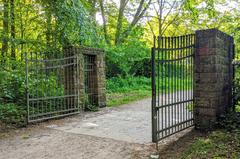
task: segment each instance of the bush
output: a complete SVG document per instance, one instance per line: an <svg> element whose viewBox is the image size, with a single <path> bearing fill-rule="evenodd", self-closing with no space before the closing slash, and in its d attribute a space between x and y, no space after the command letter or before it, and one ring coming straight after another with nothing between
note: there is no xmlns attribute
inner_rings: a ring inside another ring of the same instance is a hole
<svg viewBox="0 0 240 159"><path fill-rule="evenodd" d="M6 104L0 104L0 122L7 125L21 126L26 124L26 109L22 106L17 106L16 104L12 103L8 103Z"/></svg>
<svg viewBox="0 0 240 159"><path fill-rule="evenodd" d="M106 52L107 79L108 78L120 76L124 76L133 75L132 73L136 72L135 69L137 69L135 65L136 61L140 61L148 57L150 57L150 51L149 49L144 42L139 41L139 39L133 39L127 43L122 44L122 45L107 47L105 48Z"/></svg>
<svg viewBox="0 0 240 159"><path fill-rule="evenodd" d="M149 58L145 58L138 61L135 61L133 65L130 70L130 74L136 76L142 76L150 78L151 76L151 59Z"/></svg>
<svg viewBox="0 0 240 159"><path fill-rule="evenodd" d="M235 108L236 112L240 112L240 71L239 67L238 69L236 68L235 76L234 81L234 93L235 103L236 101L235 105ZM234 66L237 67L239 66Z"/></svg>
<svg viewBox="0 0 240 159"><path fill-rule="evenodd" d="M13 66L11 63L5 64L5 66L0 67L0 103L16 103L21 105L25 103L25 72L24 70L25 68L23 64L24 63L16 62L14 64L14 68L13 70Z"/></svg>
<svg viewBox="0 0 240 159"><path fill-rule="evenodd" d="M235 112L229 112L227 115L222 117L220 121L219 119L218 125L219 127L224 129L228 131L235 131L236 129L240 129L240 114Z"/></svg>

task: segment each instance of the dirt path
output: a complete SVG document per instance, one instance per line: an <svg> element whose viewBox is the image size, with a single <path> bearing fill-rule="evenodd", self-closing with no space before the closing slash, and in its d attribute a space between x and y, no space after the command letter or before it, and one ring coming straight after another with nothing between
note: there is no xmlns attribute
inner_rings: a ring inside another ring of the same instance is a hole
<svg viewBox="0 0 240 159"><path fill-rule="evenodd" d="M74 158L83 159L134 159L149 158L150 155L156 153L155 146L151 141L151 99L145 99L125 105L113 108L105 108L98 112L86 113L83 115L78 115L58 120L45 122L35 125L31 125L26 128L18 129L10 132L0 133L0 159L50 159L48 158L57 159L76 159ZM163 146L181 137L186 132L183 132L165 140L161 141L160 145Z"/></svg>
<svg viewBox="0 0 240 159"><path fill-rule="evenodd" d="M55 159L76 159L74 158L83 159L120 159L127 158L125 159L140 158L147 158L152 151L154 151L153 147L139 144L135 144L114 140L105 138L101 138L90 136L77 134L67 133L61 131L46 129L39 132L29 132L10 139L5 140L1 140L0 145L0 158L3 159Z"/></svg>

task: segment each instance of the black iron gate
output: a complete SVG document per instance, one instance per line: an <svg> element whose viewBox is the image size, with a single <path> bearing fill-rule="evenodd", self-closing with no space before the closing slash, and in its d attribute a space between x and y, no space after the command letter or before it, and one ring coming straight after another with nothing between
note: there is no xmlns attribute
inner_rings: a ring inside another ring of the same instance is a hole
<svg viewBox="0 0 240 159"><path fill-rule="evenodd" d="M191 34L183 36L175 37L154 37L154 46L152 49L152 141L157 143L160 140L180 131L192 126L193 124L193 71L194 63L193 58L194 54L195 34Z"/></svg>

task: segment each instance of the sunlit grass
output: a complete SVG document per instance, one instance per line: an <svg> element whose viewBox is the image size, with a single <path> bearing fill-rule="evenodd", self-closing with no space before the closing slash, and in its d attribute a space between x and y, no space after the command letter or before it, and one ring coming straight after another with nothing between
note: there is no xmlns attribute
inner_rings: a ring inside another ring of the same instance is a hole
<svg viewBox="0 0 240 159"><path fill-rule="evenodd" d="M142 77L130 77L124 78L116 77L107 80L107 105L110 106L115 106L128 103L134 101L141 99L150 97L151 95L151 80L150 78ZM156 89L163 93L167 93L182 90L192 89L192 82L191 78L187 78L183 80L184 79L167 77L160 81L156 81Z"/></svg>

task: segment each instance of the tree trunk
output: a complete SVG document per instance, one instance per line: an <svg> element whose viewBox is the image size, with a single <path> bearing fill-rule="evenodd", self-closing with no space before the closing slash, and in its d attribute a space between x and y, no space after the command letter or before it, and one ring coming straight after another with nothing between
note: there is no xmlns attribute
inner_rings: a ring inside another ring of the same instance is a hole
<svg viewBox="0 0 240 159"><path fill-rule="evenodd" d="M122 43L128 36L131 31L139 21L144 15L146 11L149 7L151 3L151 0L148 1L146 5L144 5L144 2L147 0L141 0L138 7L133 19L128 28L124 31L120 40L120 43Z"/></svg>
<svg viewBox="0 0 240 159"><path fill-rule="evenodd" d="M120 3L120 5L118 17L116 30L115 39L115 45L118 45L120 42L120 35L122 31L122 24L123 16L126 5L128 1L129 0L121 0Z"/></svg>
<svg viewBox="0 0 240 159"><path fill-rule="evenodd" d="M159 24L159 36L162 36L162 20L163 6L163 0L161 0L159 6L159 13L160 11L159 16L159 20L158 18Z"/></svg>
<svg viewBox="0 0 240 159"><path fill-rule="evenodd" d="M103 27L105 40L107 44L110 44L108 37L107 29L106 22L105 13L103 4L104 2L103 1L105 0L99 0L100 7L103 23Z"/></svg>
<svg viewBox="0 0 240 159"><path fill-rule="evenodd" d="M20 42L21 50L21 59L23 62L24 58L23 54L24 52L24 42L25 44L24 37L24 31L25 31L23 19L23 14L22 16L23 12L23 9L22 11L24 5L25 7L26 4L26 0L23 0L23 1L20 8L20 30L21 44Z"/></svg>
<svg viewBox="0 0 240 159"><path fill-rule="evenodd" d="M51 48L51 18L52 20L51 14L49 10L49 8L46 12L46 26L47 24L46 31L46 44L47 50Z"/></svg>
<svg viewBox="0 0 240 159"><path fill-rule="evenodd" d="M15 60L16 58L15 43L15 35L16 37L15 28L15 7L14 0L10 0L10 7L11 23L11 58Z"/></svg>
<svg viewBox="0 0 240 159"><path fill-rule="evenodd" d="M4 4L3 19L3 32L2 47L2 57L5 57L7 55L8 49L8 37L9 29L8 31L9 17L8 13L9 5L8 0L4 0L3 2Z"/></svg>

